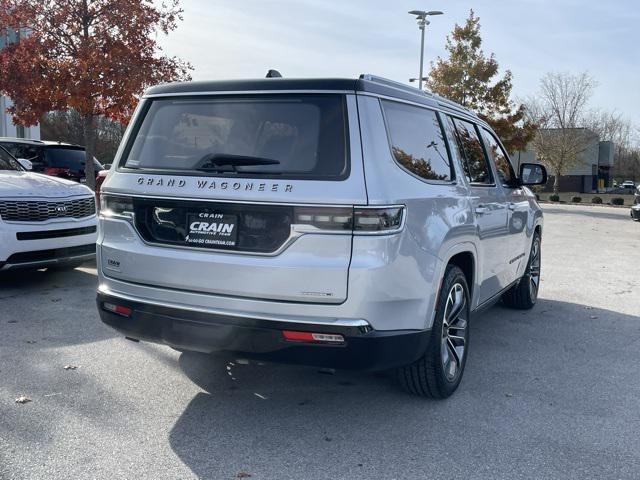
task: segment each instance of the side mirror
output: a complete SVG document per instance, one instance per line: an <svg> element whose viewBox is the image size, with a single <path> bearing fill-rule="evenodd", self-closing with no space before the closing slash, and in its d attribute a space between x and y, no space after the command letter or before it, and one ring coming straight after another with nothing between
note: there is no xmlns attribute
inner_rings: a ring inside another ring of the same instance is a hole
<svg viewBox="0 0 640 480"><path fill-rule="evenodd" d="M543 165L534 163L522 163L520 166L519 178L522 185L543 185L547 183L547 178L548 178L546 169Z"/></svg>
<svg viewBox="0 0 640 480"><path fill-rule="evenodd" d="M31 170L33 169L33 165L31 161L23 158L18 158L17 160L20 164L21 166L27 170Z"/></svg>

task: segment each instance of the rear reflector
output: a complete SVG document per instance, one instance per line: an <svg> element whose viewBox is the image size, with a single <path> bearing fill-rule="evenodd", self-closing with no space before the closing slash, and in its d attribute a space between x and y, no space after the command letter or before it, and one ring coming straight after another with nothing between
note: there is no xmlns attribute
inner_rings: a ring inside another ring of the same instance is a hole
<svg viewBox="0 0 640 480"><path fill-rule="evenodd" d="M132 309L128 307L114 304L106 302L103 302L103 308L108 311L126 317L130 317L132 313Z"/></svg>
<svg viewBox="0 0 640 480"><path fill-rule="evenodd" d="M344 336L337 334L333 334L317 333L297 331L286 331L286 330L282 332L285 339L290 341L294 341L316 343L344 343Z"/></svg>

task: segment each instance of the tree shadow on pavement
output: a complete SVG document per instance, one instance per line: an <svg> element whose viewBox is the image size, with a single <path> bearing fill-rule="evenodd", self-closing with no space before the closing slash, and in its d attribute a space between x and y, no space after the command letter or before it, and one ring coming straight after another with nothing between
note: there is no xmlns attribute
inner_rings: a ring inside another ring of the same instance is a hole
<svg viewBox="0 0 640 480"><path fill-rule="evenodd" d="M612 220L620 220L621 218L630 217L629 212L630 207L611 207L573 208L566 208L562 209L545 206L543 208L544 213L548 213L568 215L573 215L584 216L592 218L596 218Z"/></svg>
<svg viewBox="0 0 640 480"><path fill-rule="evenodd" d="M314 368L240 361L232 355L183 353L178 363L186 375L204 390L193 398L172 429L169 438L173 451L200 478L231 478L243 471L257 478L425 478L426 472L433 478L513 478L520 475L530 478L582 478L586 475L601 478L620 478L640 467L640 439L636 433L640 418L637 407L640 381L636 366L640 365L640 318L574 304L541 299L535 309L526 313L497 306L472 321L470 354L465 375L458 392L446 401L432 401L403 394L391 375L339 371L329 376Z"/></svg>

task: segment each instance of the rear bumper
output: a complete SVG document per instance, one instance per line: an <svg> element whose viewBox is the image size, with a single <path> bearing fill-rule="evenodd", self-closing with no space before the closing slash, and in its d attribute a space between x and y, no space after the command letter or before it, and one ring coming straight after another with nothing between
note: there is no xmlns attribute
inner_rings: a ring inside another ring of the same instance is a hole
<svg viewBox="0 0 640 480"><path fill-rule="evenodd" d="M284 322L247 317L232 316L163 306L131 300L98 291L97 302L99 313L102 321L129 338L163 344L182 350L198 351L208 353L221 350L240 353L248 357L284 363L290 363L332 368L367 370L383 370L412 363L425 352L430 336L430 330L376 331L365 325L336 325ZM345 341L341 344L323 344L288 341L283 338L282 330L335 334L343 335ZM128 318L103 309L104 301L133 309Z"/></svg>

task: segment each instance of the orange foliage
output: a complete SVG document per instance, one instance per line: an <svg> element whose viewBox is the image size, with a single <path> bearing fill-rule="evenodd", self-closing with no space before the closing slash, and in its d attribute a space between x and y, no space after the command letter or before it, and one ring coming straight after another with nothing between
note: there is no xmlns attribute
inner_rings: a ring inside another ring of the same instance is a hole
<svg viewBox="0 0 640 480"><path fill-rule="evenodd" d="M176 58L163 55L155 38L157 33L167 34L176 28L176 22L182 18L177 0L171 0L167 6L157 7L152 0L0 0L0 31L23 29L27 34L0 51L0 92L12 98L15 106L10 110L17 124L34 125L43 113L54 110L76 109L85 119L101 115L126 123L130 117L144 89L158 83L189 78L190 65Z"/></svg>

